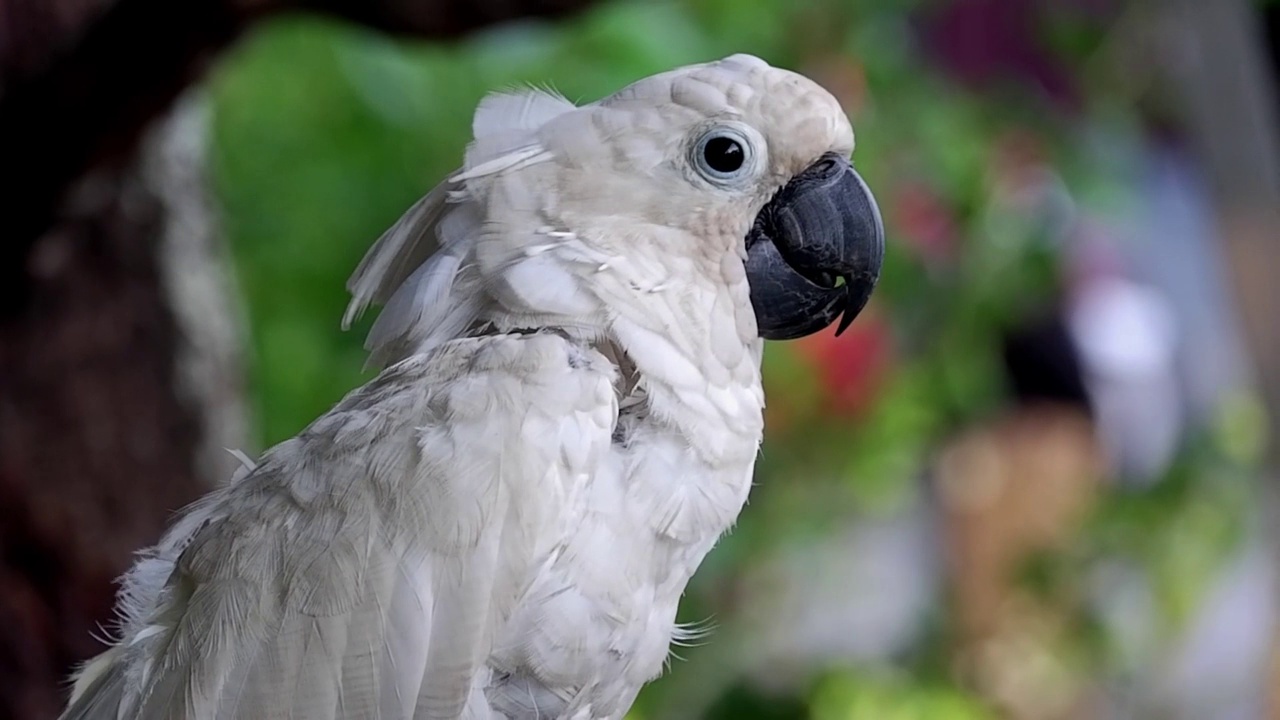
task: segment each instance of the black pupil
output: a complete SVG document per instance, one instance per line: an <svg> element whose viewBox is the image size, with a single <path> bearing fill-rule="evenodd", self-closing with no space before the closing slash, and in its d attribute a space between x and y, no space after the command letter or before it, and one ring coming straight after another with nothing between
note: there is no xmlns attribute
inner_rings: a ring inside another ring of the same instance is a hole
<svg viewBox="0 0 1280 720"><path fill-rule="evenodd" d="M707 141L704 148L704 159L710 168L721 173L730 173L735 172L741 168L744 162L744 154L743 149L737 141L726 137L716 137Z"/></svg>

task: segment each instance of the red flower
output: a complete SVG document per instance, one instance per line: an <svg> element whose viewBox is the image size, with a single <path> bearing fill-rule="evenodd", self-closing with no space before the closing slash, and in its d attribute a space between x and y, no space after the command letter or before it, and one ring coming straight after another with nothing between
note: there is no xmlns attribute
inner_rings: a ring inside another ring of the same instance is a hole
<svg viewBox="0 0 1280 720"><path fill-rule="evenodd" d="M822 407L827 413L844 417L855 417L866 411L875 398L877 389L887 370L892 353L892 343L888 325L869 306L841 336L836 337L834 325L819 333L797 341L799 352L803 359L814 367L823 395Z"/></svg>

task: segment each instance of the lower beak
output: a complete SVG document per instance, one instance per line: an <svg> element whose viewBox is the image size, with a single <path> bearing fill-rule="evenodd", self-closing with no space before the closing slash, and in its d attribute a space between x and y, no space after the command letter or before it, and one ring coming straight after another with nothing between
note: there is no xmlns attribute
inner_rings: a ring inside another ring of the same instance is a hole
<svg viewBox="0 0 1280 720"><path fill-rule="evenodd" d="M748 256L746 264L752 302L761 336L767 339L793 339L817 332L841 318L837 333L843 332L865 305L879 277L884 253L884 230L879 210L869 189L847 159L829 152L786 184L761 211L746 239Z"/></svg>

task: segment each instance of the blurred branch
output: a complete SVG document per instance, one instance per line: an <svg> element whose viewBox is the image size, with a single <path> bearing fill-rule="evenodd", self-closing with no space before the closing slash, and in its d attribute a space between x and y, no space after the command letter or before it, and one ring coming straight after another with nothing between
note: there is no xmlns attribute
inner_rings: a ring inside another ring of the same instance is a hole
<svg viewBox="0 0 1280 720"><path fill-rule="evenodd" d="M120 161L133 153L144 127L166 109L179 92L199 78L211 60L255 20L282 11L313 11L326 13L391 32L436 38L456 37L484 25L522 17L557 15L587 5L589 0L288 0L85 0L50 3L43 0L0 0L0 171L0 183L21 193L7 206L5 236L0 253L0 307L17 307L25 287L22 269L33 242L54 222L69 187L89 166Z"/></svg>
<svg viewBox="0 0 1280 720"><path fill-rule="evenodd" d="M222 236L222 223L206 175L212 104L203 89L193 89L179 98L173 111L157 127L153 139L144 142L139 173L165 211L158 232L158 267L165 298L175 326L173 360L175 396L195 415L192 419L198 430L194 477L205 487L216 487L228 478L240 464L226 449L244 448L250 436L244 358L246 329L227 244Z"/></svg>
<svg viewBox="0 0 1280 720"><path fill-rule="evenodd" d="M1266 528L1275 536L1280 515L1280 324L1274 315L1280 306L1280 230L1280 122L1275 72L1268 62L1258 7L1247 0L1180 0L1162 5L1161 28L1172 66L1172 78L1181 95L1184 114L1214 187L1222 235L1248 343L1270 420ZM1272 679L1271 717L1280 717L1280 682ZM1273 558L1280 557L1280 537L1271 537ZM1280 641L1278 637L1276 656L1280 673Z"/></svg>
<svg viewBox="0 0 1280 720"><path fill-rule="evenodd" d="M1275 321L1275 309L1280 306L1280 247L1276 233L1280 223L1280 138L1275 79L1265 57L1262 33L1251 3L1244 0L1224 0L1208 3L1197 0L1179 0L1166 6L1163 28L1173 68L1173 78L1182 96L1184 114L1213 184L1225 246L1254 364L1272 419L1280 419L1280 324ZM1280 451L1280 437L1272 437L1272 458ZM1280 431L1280 425L1272 424L1273 431Z"/></svg>

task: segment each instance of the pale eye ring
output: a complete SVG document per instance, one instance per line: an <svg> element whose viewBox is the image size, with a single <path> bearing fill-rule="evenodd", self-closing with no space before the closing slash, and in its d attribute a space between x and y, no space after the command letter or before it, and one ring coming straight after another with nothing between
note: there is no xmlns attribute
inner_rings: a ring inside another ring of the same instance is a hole
<svg viewBox="0 0 1280 720"><path fill-rule="evenodd" d="M693 166L707 179L716 183L732 182L749 174L753 166L754 151L751 142L740 132L731 128L720 127L709 131L700 138L693 148Z"/></svg>

